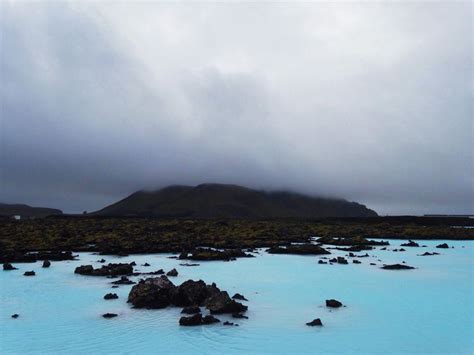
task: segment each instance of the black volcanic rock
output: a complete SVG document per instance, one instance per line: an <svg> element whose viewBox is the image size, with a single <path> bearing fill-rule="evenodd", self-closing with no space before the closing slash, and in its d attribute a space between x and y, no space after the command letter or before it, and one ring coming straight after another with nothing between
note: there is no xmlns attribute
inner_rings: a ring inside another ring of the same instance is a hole
<svg viewBox="0 0 474 355"><path fill-rule="evenodd" d="M52 263L48 260L44 260L42 266L44 268L49 268L51 264Z"/></svg>
<svg viewBox="0 0 474 355"><path fill-rule="evenodd" d="M178 276L178 271L174 268L165 274L168 276L170 276L174 277Z"/></svg>
<svg viewBox="0 0 474 355"><path fill-rule="evenodd" d="M342 303L334 299L328 299L330 300L326 300L326 306L332 308L338 308L342 306Z"/></svg>
<svg viewBox="0 0 474 355"><path fill-rule="evenodd" d="M208 248L195 248L188 253L184 252L179 255L179 259L185 259L201 261L223 260L225 261L234 260L240 257L253 257L253 255L245 253L240 249L231 249L219 250Z"/></svg>
<svg viewBox="0 0 474 355"><path fill-rule="evenodd" d="M359 236L357 237L348 237L342 238L324 237L318 238L316 241L321 244L326 244L340 246L382 246L389 245L389 242L383 241L369 240L363 237Z"/></svg>
<svg viewBox="0 0 474 355"><path fill-rule="evenodd" d="M179 325L184 326L197 326L202 324L202 315L199 313L198 313L191 316L185 316L181 317L179 321Z"/></svg>
<svg viewBox="0 0 474 355"><path fill-rule="evenodd" d="M448 249L449 247L449 245L447 243L444 243L437 245L436 248L441 248Z"/></svg>
<svg viewBox="0 0 474 355"><path fill-rule="evenodd" d="M389 270L404 270L413 269L415 268L407 265L399 264L393 264L391 265L385 265L381 267L382 269Z"/></svg>
<svg viewBox="0 0 474 355"><path fill-rule="evenodd" d="M241 300L244 301L248 301L248 299L247 299L242 295L238 293L237 293L233 295L232 298L233 299Z"/></svg>
<svg viewBox="0 0 474 355"><path fill-rule="evenodd" d="M241 313L247 311L247 306L242 305L242 304L231 299L226 291L221 291L207 299L205 304L207 309L209 309L212 314L232 313Z"/></svg>
<svg viewBox="0 0 474 355"><path fill-rule="evenodd" d="M106 300L118 299L119 298L117 294L113 293L109 293L105 295L104 298Z"/></svg>
<svg viewBox="0 0 474 355"><path fill-rule="evenodd" d="M94 269L92 265L83 265L75 268L75 273L83 275L96 276L112 276L131 275L133 272L133 265L124 263L109 263L108 265L104 265L100 268Z"/></svg>
<svg viewBox="0 0 474 355"><path fill-rule="evenodd" d="M200 307L196 306L190 306L188 307L184 307L182 311L180 312L183 314L191 314L200 313Z"/></svg>
<svg viewBox="0 0 474 355"><path fill-rule="evenodd" d="M118 316L117 314L113 313L106 313L102 315L102 317L108 319L113 318Z"/></svg>
<svg viewBox="0 0 474 355"><path fill-rule="evenodd" d="M33 276L37 275L35 273L35 271L26 271L25 273L24 271L24 276Z"/></svg>
<svg viewBox="0 0 474 355"><path fill-rule="evenodd" d="M289 192L265 192L234 185L212 184L203 184L195 187L187 186L171 186L155 191L139 191L116 203L94 213L95 215L110 216L143 216L166 217L211 218L276 218L291 217L306 218L329 217L371 217L378 216L375 212L360 204L340 199L317 198Z"/></svg>
<svg viewBox="0 0 474 355"><path fill-rule="evenodd" d="M330 254L330 252L318 245L312 244L299 244L297 245L290 245L286 247L281 247L277 246L267 249L267 252L271 254L289 254L312 255L319 255Z"/></svg>
<svg viewBox="0 0 474 355"><path fill-rule="evenodd" d="M411 240L410 240L406 243L401 244L401 246L406 247L419 247L419 244Z"/></svg>
<svg viewBox="0 0 474 355"><path fill-rule="evenodd" d="M311 326L321 326L323 325L320 319L321 318L317 318L310 322L306 323L306 325Z"/></svg>
<svg viewBox="0 0 474 355"><path fill-rule="evenodd" d="M177 287L165 276L160 276L162 277L150 278L142 280L131 289L128 298L128 302L133 304L134 308L143 308L156 309L165 308L171 304L170 295L170 291Z"/></svg>
<svg viewBox="0 0 474 355"><path fill-rule="evenodd" d="M17 270L16 266L15 268L11 263L3 263L3 270L6 271Z"/></svg>

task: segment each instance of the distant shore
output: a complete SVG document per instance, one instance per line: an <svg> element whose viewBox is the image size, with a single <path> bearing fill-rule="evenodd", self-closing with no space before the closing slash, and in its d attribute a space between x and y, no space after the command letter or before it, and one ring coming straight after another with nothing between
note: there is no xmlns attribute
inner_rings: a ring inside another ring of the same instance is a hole
<svg viewBox="0 0 474 355"><path fill-rule="evenodd" d="M0 260L18 259L18 255L34 251L85 251L109 254L127 254L169 252L179 253L200 246L224 249L237 249L280 246L292 243L308 243L316 237L341 238L405 239L432 240L436 239L453 240L474 240L474 228L452 228L456 226L474 226L474 220L469 218L417 217L332 218L321 220L295 220L287 219L265 220L243 220L165 219L130 217L115 218L109 217L74 217L65 215L48 218L17 221L9 219L0 219Z"/></svg>

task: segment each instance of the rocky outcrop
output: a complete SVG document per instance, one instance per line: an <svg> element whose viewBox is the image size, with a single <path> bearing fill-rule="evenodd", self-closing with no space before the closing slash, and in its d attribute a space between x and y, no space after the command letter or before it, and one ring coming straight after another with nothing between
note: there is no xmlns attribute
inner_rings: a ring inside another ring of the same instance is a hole
<svg viewBox="0 0 474 355"><path fill-rule="evenodd" d="M19 314L15 314L11 315L11 318L15 319L19 317Z"/></svg>
<svg viewBox="0 0 474 355"><path fill-rule="evenodd" d="M391 265L384 265L380 268L387 270L404 270L413 269L415 268L407 265L401 264L393 264Z"/></svg>
<svg viewBox="0 0 474 355"><path fill-rule="evenodd" d="M222 291L214 284L208 285L202 280L197 281L189 280L176 287L165 275L159 277L142 280L132 288L128 297L128 302L132 304L135 308L164 308L171 305L181 307L194 307L205 306L212 314L233 313L241 313L246 311L247 307L236 301L231 299L226 291Z"/></svg>
<svg viewBox="0 0 474 355"><path fill-rule="evenodd" d="M174 268L168 272L167 273L167 274L165 275L174 277L178 276L178 271Z"/></svg>
<svg viewBox="0 0 474 355"><path fill-rule="evenodd" d="M134 308L144 308L155 309L166 308L171 304L170 295L170 291L177 287L165 276L154 278L149 278L145 280L140 280L140 282L131 289L128 298L128 302L133 304Z"/></svg>
<svg viewBox="0 0 474 355"><path fill-rule="evenodd" d="M226 291L221 291L206 299L205 304L206 308L209 309L212 314L235 313L239 313L247 311L247 306L243 305L242 304L231 299Z"/></svg>
<svg viewBox="0 0 474 355"><path fill-rule="evenodd" d="M3 264L3 270L6 271L17 270L16 266L15 268L11 263L6 263L8 262L4 263Z"/></svg>
<svg viewBox="0 0 474 355"><path fill-rule="evenodd" d="M36 271L26 271L24 274L24 276L34 276L36 275L35 272Z"/></svg>
<svg viewBox="0 0 474 355"><path fill-rule="evenodd" d="M198 313L191 316L185 316L181 317L179 321L179 325L184 326L195 326L202 325L202 315L199 313Z"/></svg>
<svg viewBox="0 0 474 355"><path fill-rule="evenodd" d="M321 318L317 318L310 322L306 323L306 325L311 326L321 326L323 325L320 319Z"/></svg>
<svg viewBox="0 0 474 355"><path fill-rule="evenodd" d="M83 275L94 276L112 276L129 275L133 274L133 265L124 263L111 263L95 270L92 265L83 265L75 268L75 273Z"/></svg>
<svg viewBox="0 0 474 355"><path fill-rule="evenodd" d="M437 245L436 248L440 248L447 249L449 248L449 245L447 243L444 243Z"/></svg>
<svg viewBox="0 0 474 355"><path fill-rule="evenodd" d="M51 266L51 262L48 260L44 260L42 266L44 268L49 268Z"/></svg>
<svg viewBox="0 0 474 355"><path fill-rule="evenodd" d="M330 254L330 252L318 245L312 244L298 244L294 245L291 245L284 247L277 246L267 249L267 252L271 254L288 254L311 255L321 255Z"/></svg>
<svg viewBox="0 0 474 355"><path fill-rule="evenodd" d="M104 298L106 300L118 299L119 298L117 294L113 293L109 293L105 295Z"/></svg>
<svg viewBox="0 0 474 355"><path fill-rule="evenodd" d="M338 308L342 306L343 304L341 302L334 299L328 299L330 300L326 300L326 306L332 308Z"/></svg>
<svg viewBox="0 0 474 355"><path fill-rule="evenodd" d="M128 278L129 277L124 276L120 276L122 277L118 280L112 282L113 285L127 285L134 284L136 283Z"/></svg>
<svg viewBox="0 0 474 355"><path fill-rule="evenodd" d="M406 243L401 244L401 246L406 247L417 247L421 246L417 243L411 240L410 240Z"/></svg>

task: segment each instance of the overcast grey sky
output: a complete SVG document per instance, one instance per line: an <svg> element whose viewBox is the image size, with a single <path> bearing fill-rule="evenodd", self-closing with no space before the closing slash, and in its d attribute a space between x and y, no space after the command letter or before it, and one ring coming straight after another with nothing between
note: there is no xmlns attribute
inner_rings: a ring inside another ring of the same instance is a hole
<svg viewBox="0 0 474 355"><path fill-rule="evenodd" d="M0 2L1 55L0 200L60 208L68 212L98 209L138 189L161 187L170 184L196 184L204 182L234 183L262 189L287 189L315 195L337 196L364 203L381 214L474 213L472 6L471 1L399 2L234 3L74 2Z"/></svg>

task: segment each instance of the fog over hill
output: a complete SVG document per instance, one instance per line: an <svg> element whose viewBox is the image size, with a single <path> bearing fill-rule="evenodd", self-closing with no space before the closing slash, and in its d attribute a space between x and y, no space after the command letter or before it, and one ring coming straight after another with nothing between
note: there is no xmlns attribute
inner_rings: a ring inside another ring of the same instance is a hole
<svg viewBox="0 0 474 355"><path fill-rule="evenodd" d="M116 203L94 213L95 215L110 216L143 216L166 217L219 218L308 218L333 217L365 217L378 216L375 212L357 203L339 199L317 198L283 191L279 192L271 192L259 191L235 185L213 184L202 184L194 187L188 186L171 186L155 191L139 191Z"/></svg>
<svg viewBox="0 0 474 355"><path fill-rule="evenodd" d="M208 181L247 186L254 189L295 191L313 196L337 196L367 204L382 214L474 214L474 153L472 95L472 1L373 1L269 3L234 2L227 4L208 2L134 2L44 1L36 2L0 1L0 201L59 207L66 212L94 211L140 189L165 187L171 184L195 185Z"/></svg>

